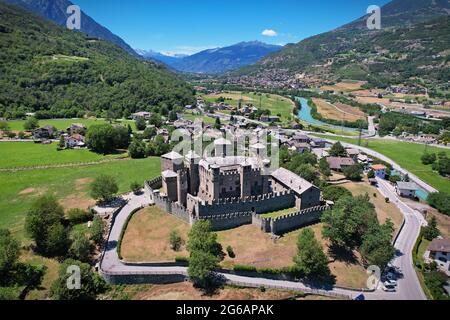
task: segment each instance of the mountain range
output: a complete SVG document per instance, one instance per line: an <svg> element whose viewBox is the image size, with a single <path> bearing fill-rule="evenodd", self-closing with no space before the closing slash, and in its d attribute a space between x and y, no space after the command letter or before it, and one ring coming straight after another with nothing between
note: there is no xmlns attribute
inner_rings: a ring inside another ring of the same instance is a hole
<svg viewBox="0 0 450 320"><path fill-rule="evenodd" d="M19 6L40 16L50 20L62 26L65 26L68 17L67 8L74 3L67 0L2 0L2 1ZM132 55L138 57L137 53L122 39L118 36L114 34L109 30L98 23L82 11L81 14L81 29L80 31L90 36L109 41L119 46Z"/></svg>
<svg viewBox="0 0 450 320"><path fill-rule="evenodd" d="M108 41L95 39L82 33L69 30L17 6L0 2L0 88L0 118L21 118L28 112L35 112L39 118L63 118L82 117L88 114L100 117L104 117L111 113L116 117L127 117L132 113L139 111L161 112L166 115L170 110L194 103L192 88L175 74L160 64L134 57L120 47Z"/></svg>
<svg viewBox="0 0 450 320"><path fill-rule="evenodd" d="M366 25L367 15L334 30L308 38L298 43L285 46L281 51L268 55L253 65L245 67L231 74L231 77L250 77L254 79L265 79L273 81L305 73L316 78L333 81L342 79L365 80L375 86L384 86L417 78L424 84L447 81L449 77L449 68L448 61L450 44L449 29L450 0L394 0L381 8L381 30L369 30Z"/></svg>
<svg viewBox="0 0 450 320"><path fill-rule="evenodd" d="M189 73L208 74L219 74L238 69L242 67L256 63L257 61L271 53L281 50L282 46L272 45L257 41L243 42L227 47L210 49L188 56L169 56L151 51L138 51L143 57L161 61L177 71Z"/></svg>
<svg viewBox="0 0 450 320"><path fill-rule="evenodd" d="M169 66L170 66L177 62L181 59L186 57L189 55L181 54L175 54L171 55L158 52L151 50L149 50L135 49L135 52L146 59L154 60L160 62L161 62Z"/></svg>

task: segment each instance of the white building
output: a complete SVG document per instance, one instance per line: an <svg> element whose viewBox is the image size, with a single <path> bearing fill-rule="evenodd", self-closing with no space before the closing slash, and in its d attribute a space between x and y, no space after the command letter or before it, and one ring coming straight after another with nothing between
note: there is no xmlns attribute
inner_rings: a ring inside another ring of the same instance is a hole
<svg viewBox="0 0 450 320"><path fill-rule="evenodd" d="M397 182L396 189L397 194L402 197L415 198L416 196L416 191L418 190L418 186L415 183L411 182Z"/></svg>
<svg viewBox="0 0 450 320"><path fill-rule="evenodd" d="M441 270L450 276L450 239L434 239L430 244L424 256L426 262L436 262Z"/></svg>

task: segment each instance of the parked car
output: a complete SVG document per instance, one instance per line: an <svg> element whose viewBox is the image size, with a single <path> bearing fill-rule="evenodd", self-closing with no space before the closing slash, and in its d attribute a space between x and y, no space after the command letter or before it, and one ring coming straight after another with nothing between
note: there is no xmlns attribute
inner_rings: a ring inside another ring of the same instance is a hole
<svg viewBox="0 0 450 320"><path fill-rule="evenodd" d="M392 286L397 287L398 283L397 285L397 281L393 280L388 280L384 282L384 285L387 286Z"/></svg>
<svg viewBox="0 0 450 320"><path fill-rule="evenodd" d="M384 290L382 291L389 292L396 292L397 290L396 286L388 285L384 285L382 289Z"/></svg>

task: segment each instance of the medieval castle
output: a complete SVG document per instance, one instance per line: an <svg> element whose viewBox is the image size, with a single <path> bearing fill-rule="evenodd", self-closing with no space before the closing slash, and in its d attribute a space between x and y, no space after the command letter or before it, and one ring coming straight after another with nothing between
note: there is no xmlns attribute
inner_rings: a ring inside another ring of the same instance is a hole
<svg viewBox="0 0 450 320"><path fill-rule="evenodd" d="M227 155L227 146L231 143L222 138L215 141L215 156L202 158L191 151L184 157L174 151L161 157L162 176L157 179L146 184L147 188L154 203L165 211L175 215L190 223L202 219L208 219L221 224L215 229L221 229L238 226L250 222L262 214L296 207L302 215L307 210L320 207L321 201L321 194L320 189L288 170L281 168L274 171L269 170L270 162L262 157L257 152L252 156L235 156ZM264 146L254 145L250 147L256 150Z"/></svg>

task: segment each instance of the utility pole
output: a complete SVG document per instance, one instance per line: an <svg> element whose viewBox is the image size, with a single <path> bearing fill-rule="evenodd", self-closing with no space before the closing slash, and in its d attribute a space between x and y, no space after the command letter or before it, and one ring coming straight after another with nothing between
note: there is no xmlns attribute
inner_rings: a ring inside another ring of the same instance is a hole
<svg viewBox="0 0 450 320"><path fill-rule="evenodd" d="M361 146L362 140L362 126L360 123L359 128L359 133L358 146Z"/></svg>

